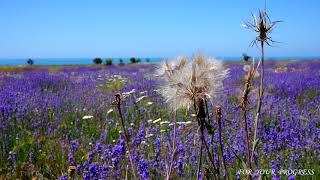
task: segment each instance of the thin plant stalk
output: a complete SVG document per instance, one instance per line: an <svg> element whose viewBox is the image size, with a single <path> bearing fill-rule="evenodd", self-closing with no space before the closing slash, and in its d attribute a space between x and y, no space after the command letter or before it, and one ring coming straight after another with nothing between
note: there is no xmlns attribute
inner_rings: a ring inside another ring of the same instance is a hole
<svg viewBox="0 0 320 180"><path fill-rule="evenodd" d="M225 178L228 180L229 180L229 175L227 167L226 162L224 155L224 150L222 149L224 149L222 141L222 132L221 121L221 117L222 113L221 106L217 106L216 109L216 116L218 123L219 138L220 148L223 164L224 169L225 173Z"/></svg>
<svg viewBox="0 0 320 180"><path fill-rule="evenodd" d="M172 161L169 167L166 180L170 180L171 178L172 173L174 165L174 160L173 162L176 152L176 148L177 150L176 145L176 114L177 114L175 110L174 117L173 133L173 139L172 146L171 150L172 148Z"/></svg>
<svg viewBox="0 0 320 180"><path fill-rule="evenodd" d="M252 147L252 154L250 159L251 163L253 162L254 158L254 154L255 146L257 139L258 119L259 120L262 103L264 90L264 41L261 41L261 74L260 85L259 89L258 102L257 107L255 120L254 127L254 132L253 143L254 145Z"/></svg>
<svg viewBox="0 0 320 180"><path fill-rule="evenodd" d="M121 125L124 131L124 134L126 145L128 148L128 154L131 167L132 173L134 177L135 180L139 180L138 179L136 175L136 169L134 164L133 159L131 155L129 144L129 135L126 128L124 124L124 120L121 109L121 101L120 94L116 94L115 97L115 98L114 102L118 110L121 122Z"/></svg>
<svg viewBox="0 0 320 180"><path fill-rule="evenodd" d="M246 149L247 165L250 171L252 168L252 166L250 158L251 158L250 146L249 133L248 127L247 116L247 109L245 109L243 113L244 124L245 130L245 137ZM247 178L248 179L250 179L250 175L248 173Z"/></svg>
<svg viewBox="0 0 320 180"><path fill-rule="evenodd" d="M217 157L217 165L216 169L218 180L220 176L220 160L218 155ZM214 139L214 135L212 135L212 139Z"/></svg>
<svg viewBox="0 0 320 180"><path fill-rule="evenodd" d="M248 73L248 76L246 80L245 87L241 101L240 105L238 105L242 108L243 112L243 116L245 132L245 137L246 151L246 155L247 163L246 161L247 168L251 169L252 168L251 163L250 157L251 159L250 148L251 147L250 145L248 128L247 115L247 111L248 97L250 90L251 83L252 77L254 75L250 74L254 71L251 71L251 67ZM249 173L247 176L247 179L251 178L250 177Z"/></svg>
<svg viewBox="0 0 320 180"><path fill-rule="evenodd" d="M252 84L256 71L254 67L254 59L253 62L249 69L246 80L245 85L245 86L239 107L242 109L243 113L244 124L245 130L245 134L246 152L247 161L246 163L250 170L252 168L252 164L251 159L252 155L251 154L253 151L250 152L250 145L248 128L247 115L247 109L248 99ZM249 179L251 175L247 175L247 179ZM261 61L260 61L257 67L258 68L260 64Z"/></svg>
<svg viewBox="0 0 320 180"><path fill-rule="evenodd" d="M199 159L197 173L197 180L201 179L200 178L200 173L202 165L202 154L203 142L201 139L200 144L200 146Z"/></svg>
<svg viewBox="0 0 320 180"><path fill-rule="evenodd" d="M203 143L205 147L210 160L214 168L214 159L206 142L204 135L205 119L207 115L206 116L205 107L205 100L201 99L195 100L194 101L194 106L196 113L196 115L200 131L200 139L201 141L199 162L198 173L199 174L201 163L202 157L202 153Z"/></svg>
<svg viewBox="0 0 320 180"><path fill-rule="evenodd" d="M259 35L253 40L251 44L253 45L257 45L257 42L260 42L261 50L261 75L259 91L258 98L258 102L256 112L254 127L254 135L252 149L252 154L250 158L250 162L253 162L254 154L255 147L257 146L257 136L258 122L260 115L261 108L263 99L264 87L264 47L265 43L271 47L271 43L277 42L271 38L270 34L277 23L281 22L283 21L274 21L272 23L265 9L261 11L259 11L259 16L258 20L252 13L253 21L254 22L246 22L244 25L245 28L250 29L258 33Z"/></svg>
<svg viewBox="0 0 320 180"><path fill-rule="evenodd" d="M214 133L213 122L211 125L210 120L210 114L207 112L209 112L208 108L208 104L206 100L205 102L205 104L207 115L207 117L208 123L211 128L210 132L211 134L211 139L209 145L210 143L210 147L207 148L207 151L210 152L211 146L212 144L212 158L213 164L212 162L213 168L214 171L213 171L215 179L218 179L216 178L220 177L219 168L219 164L216 168L215 162L214 164L215 160L215 157L213 152L214 152L213 150L214 146L213 148L214 144L213 146ZM219 160L218 161L219 163Z"/></svg>

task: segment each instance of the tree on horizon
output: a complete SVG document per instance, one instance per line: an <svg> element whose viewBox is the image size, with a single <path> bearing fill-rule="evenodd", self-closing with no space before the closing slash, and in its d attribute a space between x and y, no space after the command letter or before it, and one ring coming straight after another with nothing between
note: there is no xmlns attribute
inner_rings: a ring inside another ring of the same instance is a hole
<svg viewBox="0 0 320 180"><path fill-rule="evenodd" d="M107 58L105 61L105 65L108 66L113 65L113 59L111 58Z"/></svg>
<svg viewBox="0 0 320 180"><path fill-rule="evenodd" d="M133 64L141 62L140 58L131 57L130 59L130 63Z"/></svg>
<svg viewBox="0 0 320 180"><path fill-rule="evenodd" d="M242 55L243 57L244 62L245 61L249 61L251 58L251 56L250 56L245 53L243 53Z"/></svg>
<svg viewBox="0 0 320 180"><path fill-rule="evenodd" d="M119 64L120 66L124 66L125 64L123 59L121 58L120 57Z"/></svg>
<svg viewBox="0 0 320 180"><path fill-rule="evenodd" d="M27 65L28 63L31 67L34 63L34 62L30 57L27 61Z"/></svg>
<svg viewBox="0 0 320 180"><path fill-rule="evenodd" d="M94 58L93 61L95 64L102 64L103 60L100 58Z"/></svg>

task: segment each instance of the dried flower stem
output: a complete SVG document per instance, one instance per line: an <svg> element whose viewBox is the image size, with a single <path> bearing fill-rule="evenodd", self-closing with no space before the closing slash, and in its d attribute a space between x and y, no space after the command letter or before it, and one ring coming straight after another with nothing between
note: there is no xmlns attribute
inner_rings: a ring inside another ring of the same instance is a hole
<svg viewBox="0 0 320 180"><path fill-rule="evenodd" d="M113 102L116 106L118 110L121 122L121 125L124 131L124 134L126 145L128 148L128 152L129 160L131 165L132 173L134 177L135 180L139 180L138 179L135 172L136 172L134 162L133 164L133 159L131 155L129 144L129 135L126 128L124 124L124 120L121 109L121 101L120 94L116 94L115 97L114 102Z"/></svg>
<svg viewBox="0 0 320 180"><path fill-rule="evenodd" d="M223 163L223 165L225 173L225 178L228 180L229 180L229 176L228 171L226 164L225 158L224 157L224 153L222 139L222 134L221 119L222 113L221 106L217 106L216 109L216 118L218 122L219 139L220 147L221 154Z"/></svg>
<svg viewBox="0 0 320 180"><path fill-rule="evenodd" d="M215 170L214 158L206 142L204 135L204 129L208 124L205 120L205 119L207 116L205 110L205 100L201 98L200 99L194 100L194 106L198 123L200 130L200 139L201 139L199 163L198 170L198 176L199 178L200 168L201 170L202 153L203 143L205 147L209 158Z"/></svg>
<svg viewBox="0 0 320 180"><path fill-rule="evenodd" d="M258 99L258 103L257 107L255 120L254 127L254 133L253 144L255 144L256 144L257 138L258 120L259 120L262 103L264 90L264 41L261 41L261 74L260 85ZM250 160L252 164L254 158L254 154L255 146L253 145L252 148L252 154Z"/></svg>
<svg viewBox="0 0 320 180"><path fill-rule="evenodd" d="M201 139L200 144L200 146L199 159L197 173L197 180L201 179L200 178L200 173L202 165L202 154L203 142Z"/></svg>
<svg viewBox="0 0 320 180"><path fill-rule="evenodd" d="M250 170L252 167L251 157L252 157L250 150L251 148L250 144L248 127L247 116L247 104L249 103L248 99L252 84L253 79L256 71L254 69L254 62L250 67L248 73L245 84L245 86L239 107L242 109L243 113L244 124L245 132L246 153L247 165L247 166ZM250 179L250 175L247 175L247 179ZM261 64L259 63L257 67Z"/></svg>
<svg viewBox="0 0 320 180"><path fill-rule="evenodd" d="M252 14L253 19L253 23L247 21L244 25L245 28L250 29L258 33L259 35L253 40L251 44L254 45L254 44L258 46L256 42L260 42L261 50L261 75L259 92L258 97L258 101L255 120L254 129L254 134L252 150L252 154L250 158L250 162L253 162L254 155L254 151L257 144L257 136L258 120L259 120L262 103L264 90L264 43L265 43L270 46L271 46L270 42L271 43L277 42L270 37L270 34L277 23L281 22L283 21L274 21L272 23L265 9L261 11L259 11L259 19L257 20L255 16Z"/></svg>

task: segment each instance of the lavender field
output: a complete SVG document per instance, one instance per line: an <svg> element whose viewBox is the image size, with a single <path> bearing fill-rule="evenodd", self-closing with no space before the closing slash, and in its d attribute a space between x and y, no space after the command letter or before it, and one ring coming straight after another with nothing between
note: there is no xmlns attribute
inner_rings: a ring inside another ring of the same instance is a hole
<svg viewBox="0 0 320 180"><path fill-rule="evenodd" d="M0 179L162 179L196 179L199 166L199 150L202 150L202 162L199 179L218 179L223 177L233 179L245 179L246 175L240 171L246 168L246 152L245 131L243 124L243 113L239 105L244 87L246 74L244 63L227 63L229 75L223 82L222 93L207 104L207 120L213 131L205 131L204 136L207 148L202 148L196 116L193 108L172 110L160 91L164 82L156 76L157 64L147 64L124 66L72 66L13 68L0 68ZM255 170L263 169L276 170L276 174L253 172L252 179L320 179L320 61L292 61L282 62L270 61L265 64L265 91L257 131L258 140L255 145L252 164ZM247 116L249 137L252 144L255 111L259 82L255 80L248 100L248 112ZM114 103L114 95L120 92L121 104ZM221 116L216 116L216 106L221 106ZM116 105L120 106L122 116L120 116ZM304 173L291 170L303 169Z"/></svg>

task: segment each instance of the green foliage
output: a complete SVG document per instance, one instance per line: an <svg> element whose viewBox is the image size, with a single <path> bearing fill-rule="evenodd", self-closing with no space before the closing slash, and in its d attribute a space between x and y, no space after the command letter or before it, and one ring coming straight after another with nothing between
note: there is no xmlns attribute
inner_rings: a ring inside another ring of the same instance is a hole
<svg viewBox="0 0 320 180"><path fill-rule="evenodd" d="M27 61L27 65L28 63L31 67L34 63L34 61L33 60L29 58Z"/></svg>
<svg viewBox="0 0 320 180"><path fill-rule="evenodd" d="M139 63L141 62L141 59L139 58L131 57L130 60L131 65L132 64Z"/></svg>
<svg viewBox="0 0 320 180"><path fill-rule="evenodd" d="M94 64L102 64L103 60L100 58L94 58L93 61Z"/></svg>
<svg viewBox="0 0 320 180"><path fill-rule="evenodd" d="M119 61L119 65L122 66L126 65L125 64L123 59L121 58Z"/></svg>
<svg viewBox="0 0 320 180"><path fill-rule="evenodd" d="M98 87L98 89L104 92L108 92L110 93L114 92L118 92L124 87L125 83L126 82L120 81L109 81L109 82L105 84Z"/></svg>
<svg viewBox="0 0 320 180"><path fill-rule="evenodd" d="M105 65L108 66L113 65L113 59L111 58L107 58L105 61Z"/></svg>
<svg viewBox="0 0 320 180"><path fill-rule="evenodd" d="M251 56L250 56L245 53L243 53L242 56L244 61L249 61L251 58Z"/></svg>

